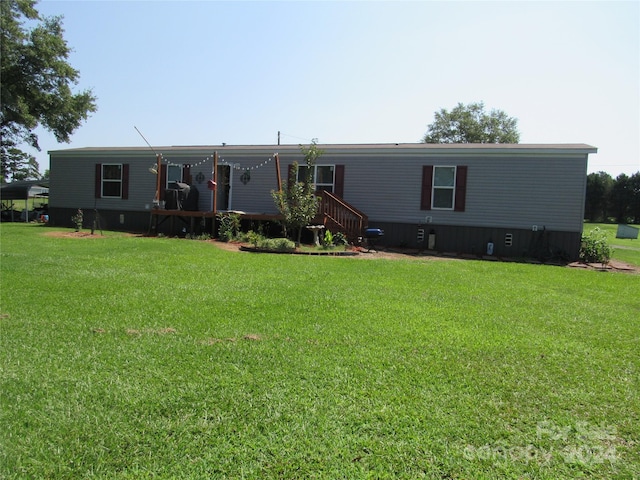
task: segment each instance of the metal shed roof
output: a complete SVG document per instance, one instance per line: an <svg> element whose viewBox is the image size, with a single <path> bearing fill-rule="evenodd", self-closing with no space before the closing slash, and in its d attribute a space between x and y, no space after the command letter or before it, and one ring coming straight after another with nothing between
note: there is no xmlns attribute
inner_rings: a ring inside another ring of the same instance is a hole
<svg viewBox="0 0 640 480"><path fill-rule="evenodd" d="M34 180L30 181L19 181L0 186L0 199L5 200L23 200L31 197L48 195L49 189L49 180Z"/></svg>

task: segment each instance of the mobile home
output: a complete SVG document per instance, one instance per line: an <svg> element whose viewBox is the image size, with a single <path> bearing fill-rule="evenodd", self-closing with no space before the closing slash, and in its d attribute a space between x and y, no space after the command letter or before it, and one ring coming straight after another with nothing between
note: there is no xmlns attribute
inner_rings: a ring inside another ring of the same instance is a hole
<svg viewBox="0 0 640 480"><path fill-rule="evenodd" d="M362 215L362 228L379 228L385 232L378 245L414 248L463 254L511 257L560 257L574 260L579 252L584 210L588 155L598 152L596 148L585 144L389 144L317 145L324 152L314 167L313 177L318 193L347 209L348 215ZM271 195L278 186L278 178L289 181L293 162L305 163L299 145L223 146L154 147L155 152L146 147L86 148L50 151L50 224L62 226L71 225L71 217L80 207L90 219L90 212L99 212L102 228L147 232L159 207L166 207L166 191L176 183L185 184L198 193L193 213L183 215L204 223L216 211L240 211L248 218L275 218L278 212ZM340 220L326 214L327 228L341 229Z"/></svg>

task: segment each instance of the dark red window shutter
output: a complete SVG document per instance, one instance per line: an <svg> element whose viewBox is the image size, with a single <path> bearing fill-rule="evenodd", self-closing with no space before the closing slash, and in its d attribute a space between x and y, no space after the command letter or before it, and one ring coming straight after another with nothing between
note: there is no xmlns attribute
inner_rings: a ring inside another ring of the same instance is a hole
<svg viewBox="0 0 640 480"><path fill-rule="evenodd" d="M334 195L335 195L341 198L344 196L344 179L345 165L336 165L334 175L335 175L334 180Z"/></svg>
<svg viewBox="0 0 640 480"><path fill-rule="evenodd" d="M183 180L183 182L188 184L190 185L192 184L192 180L190 170L190 166L191 165L187 164L183 166L182 176Z"/></svg>
<svg viewBox="0 0 640 480"><path fill-rule="evenodd" d="M468 166L457 166L456 171L455 203L454 210L457 211L465 211L466 197L467 175Z"/></svg>
<svg viewBox="0 0 640 480"><path fill-rule="evenodd" d="M430 210L431 208L432 187L433 179L433 165L423 165L422 179L421 202L421 210Z"/></svg>
<svg viewBox="0 0 640 480"><path fill-rule="evenodd" d="M129 181L129 164L123 164L122 167L122 191L121 198L124 199L128 199Z"/></svg>
<svg viewBox="0 0 640 480"><path fill-rule="evenodd" d="M99 163L95 165L95 198L101 198L102 194L102 164Z"/></svg>

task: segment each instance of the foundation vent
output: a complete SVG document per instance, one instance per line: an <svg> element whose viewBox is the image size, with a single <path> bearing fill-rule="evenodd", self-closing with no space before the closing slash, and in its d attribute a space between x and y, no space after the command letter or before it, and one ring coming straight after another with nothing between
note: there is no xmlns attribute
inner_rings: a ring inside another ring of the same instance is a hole
<svg viewBox="0 0 640 480"><path fill-rule="evenodd" d="M505 234L505 239L504 244L505 242L505 247L511 247L513 244L513 234L509 233Z"/></svg>

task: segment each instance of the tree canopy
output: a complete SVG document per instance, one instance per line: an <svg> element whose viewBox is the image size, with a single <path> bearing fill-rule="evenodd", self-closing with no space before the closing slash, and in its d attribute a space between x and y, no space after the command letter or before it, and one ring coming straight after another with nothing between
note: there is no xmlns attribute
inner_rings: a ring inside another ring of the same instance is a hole
<svg viewBox="0 0 640 480"><path fill-rule="evenodd" d="M587 176L585 204L585 218L593 222L607 219L609 210L609 199L614 181L608 173L601 171L596 173L592 173Z"/></svg>
<svg viewBox="0 0 640 480"><path fill-rule="evenodd" d="M493 110L486 114L483 102L466 105L460 103L449 112L445 109L436 112L434 122L428 126L428 130L422 140L425 143L518 143L520 135L517 128L518 119L508 116L503 110Z"/></svg>
<svg viewBox="0 0 640 480"><path fill-rule="evenodd" d="M87 119L90 113L96 111L96 99L89 89L74 94L71 88L79 82L79 72L67 62L70 50L63 36L62 17L42 17L35 8L36 0L2 0L0 4L1 82L0 94L1 98L0 131L1 181L6 182L10 175L14 179L32 178L38 175L38 167L35 158L22 150L25 145L40 150L37 136L33 131L39 126L52 133L58 142L69 142L71 134Z"/></svg>
<svg viewBox="0 0 640 480"><path fill-rule="evenodd" d="M585 218L593 222L607 222L613 220L619 223L640 223L640 171L628 176L623 173L613 179L608 173L602 172L592 173L587 176L585 207Z"/></svg>

